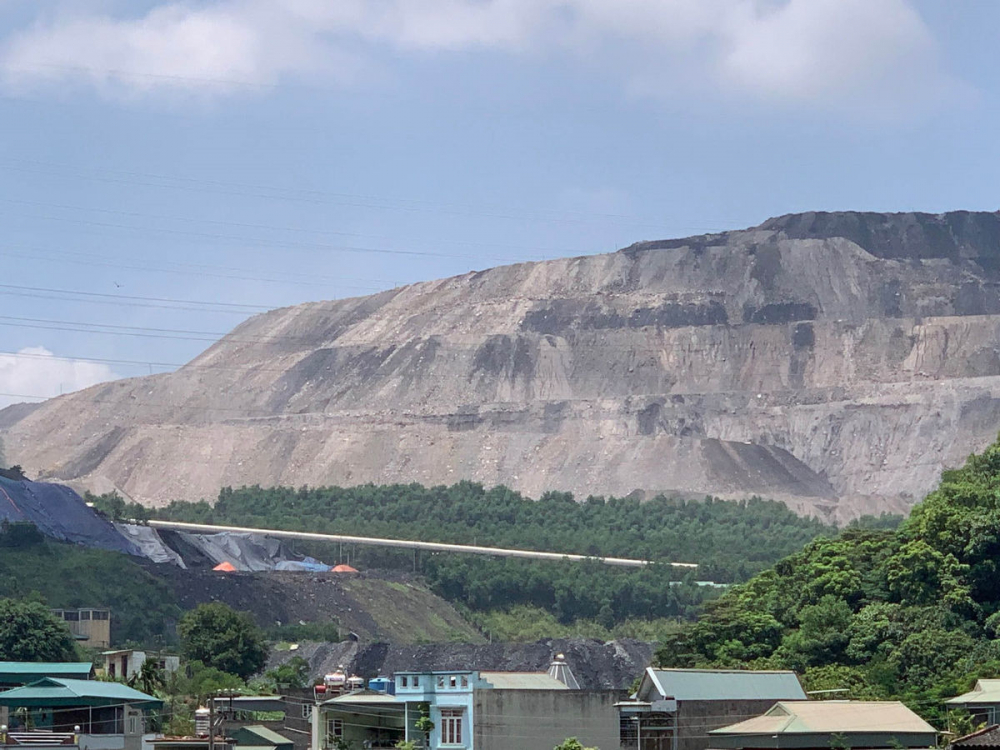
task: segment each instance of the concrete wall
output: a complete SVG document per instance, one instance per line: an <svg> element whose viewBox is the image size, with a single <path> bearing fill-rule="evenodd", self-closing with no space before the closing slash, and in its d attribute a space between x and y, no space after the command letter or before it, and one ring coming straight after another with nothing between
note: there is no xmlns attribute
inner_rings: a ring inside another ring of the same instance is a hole
<svg viewBox="0 0 1000 750"><path fill-rule="evenodd" d="M475 690L473 702L475 721L473 732L475 750L550 750L569 737L577 737L584 745L597 747L601 750L617 750L619 718L614 705L620 695L616 691L522 690Z"/></svg>
<svg viewBox="0 0 1000 750"><path fill-rule="evenodd" d="M776 703L776 699L761 700L699 701L678 701L677 720L678 741L676 750L705 750L710 746L709 731L761 715Z"/></svg>

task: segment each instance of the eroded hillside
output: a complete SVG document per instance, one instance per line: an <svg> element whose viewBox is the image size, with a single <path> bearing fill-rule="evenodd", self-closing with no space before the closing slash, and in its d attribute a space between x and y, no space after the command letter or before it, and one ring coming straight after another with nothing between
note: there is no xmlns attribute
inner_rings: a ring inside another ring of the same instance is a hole
<svg viewBox="0 0 1000 750"><path fill-rule="evenodd" d="M760 494L784 500L798 510L843 519L863 512L904 509L934 485L940 470L992 441L1000 425L1000 215L958 212L943 215L834 213L785 216L745 231L634 245L616 253L508 266L346 300L311 303L257 315L176 373L108 383L0 420L7 457L41 476L119 489L145 504L214 497L221 486L252 484L448 483L464 478L509 485L534 496L552 488L586 494L674 491L735 497Z"/></svg>

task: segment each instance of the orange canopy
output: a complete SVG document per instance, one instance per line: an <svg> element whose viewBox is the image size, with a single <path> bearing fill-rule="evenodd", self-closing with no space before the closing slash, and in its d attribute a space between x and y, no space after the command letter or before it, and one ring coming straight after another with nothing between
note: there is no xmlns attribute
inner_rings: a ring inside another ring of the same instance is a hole
<svg viewBox="0 0 1000 750"><path fill-rule="evenodd" d="M213 570L223 572L234 572L237 570L229 561L224 561L213 568Z"/></svg>
<svg viewBox="0 0 1000 750"><path fill-rule="evenodd" d="M355 573L360 572L355 568L346 564L339 564L332 568L332 572L345 573Z"/></svg>

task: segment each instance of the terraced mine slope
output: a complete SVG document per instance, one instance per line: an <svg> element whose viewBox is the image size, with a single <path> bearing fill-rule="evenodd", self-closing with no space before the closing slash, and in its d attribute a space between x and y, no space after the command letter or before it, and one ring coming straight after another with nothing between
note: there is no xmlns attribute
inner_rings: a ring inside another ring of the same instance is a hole
<svg viewBox="0 0 1000 750"><path fill-rule="evenodd" d="M508 484L531 495L555 488L585 495L676 492L738 497L756 494L782 499L797 510L842 520L866 511L903 510L934 485L940 470L991 442L1000 426L1000 214L959 212L943 214L814 213L779 217L751 230L634 245L615 253L501 267L353 299L306 304L255 316L176 373L115 382L0 416L0 432L8 459L39 475L122 492L146 504L214 497L223 485L393 482L450 483L461 478Z"/></svg>

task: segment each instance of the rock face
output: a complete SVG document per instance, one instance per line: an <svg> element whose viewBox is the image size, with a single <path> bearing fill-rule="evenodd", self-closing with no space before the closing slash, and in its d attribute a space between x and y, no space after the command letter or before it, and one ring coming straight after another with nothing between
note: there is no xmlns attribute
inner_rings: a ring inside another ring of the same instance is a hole
<svg viewBox="0 0 1000 750"><path fill-rule="evenodd" d="M1000 214L959 212L944 214L813 213L778 217L754 229L678 240L639 243L616 253L508 266L346 300L311 303L257 315L176 373L106 383L0 420L7 458L40 475L123 492L153 506L174 499L214 498L221 486L385 482L451 483L462 478L509 485L534 496L550 488L592 494L677 492L739 497L756 494L782 499L797 510L843 520L863 512L902 511L934 486L940 471L993 440L1000 425Z"/></svg>

